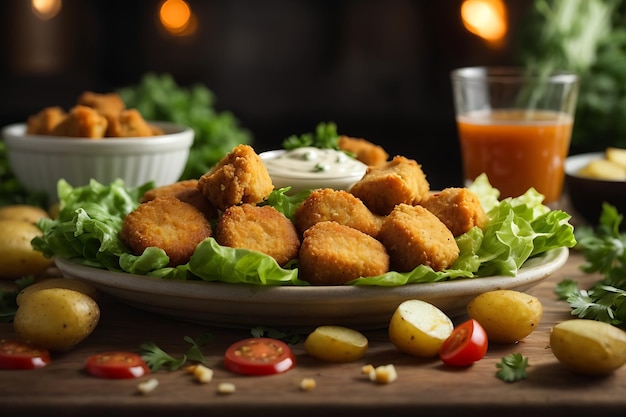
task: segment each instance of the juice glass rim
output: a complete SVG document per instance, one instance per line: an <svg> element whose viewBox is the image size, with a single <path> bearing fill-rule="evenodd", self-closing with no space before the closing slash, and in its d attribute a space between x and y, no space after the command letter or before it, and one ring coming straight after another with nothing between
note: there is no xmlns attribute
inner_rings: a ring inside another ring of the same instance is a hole
<svg viewBox="0 0 626 417"><path fill-rule="evenodd" d="M552 83L572 84L578 82L578 75L573 72L565 70L553 70L546 73L537 70L514 66L473 66L471 67L464 67L455 69L451 71L451 79L456 80L468 79L477 80L492 81L504 83L517 83L530 80L536 81L541 80L546 80Z"/></svg>

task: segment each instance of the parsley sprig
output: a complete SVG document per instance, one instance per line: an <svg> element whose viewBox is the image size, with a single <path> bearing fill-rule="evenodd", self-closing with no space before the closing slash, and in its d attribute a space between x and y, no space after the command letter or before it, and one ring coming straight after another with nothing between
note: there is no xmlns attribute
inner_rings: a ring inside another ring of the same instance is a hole
<svg viewBox="0 0 626 417"><path fill-rule="evenodd" d="M179 369L189 361L193 361L202 364L206 363L206 358L201 351L201 347L212 341L212 334L208 333L204 333L195 339L188 336L183 337L185 341L190 343L191 347L181 356L176 358L169 354L152 342L145 342L140 345L141 352L140 354L152 372L155 372L163 368L170 371L174 371Z"/></svg>
<svg viewBox="0 0 626 417"><path fill-rule="evenodd" d="M339 135L337 132L337 127L335 123L330 122L326 123L319 123L316 127L315 132L311 132L298 135L292 135L285 139L282 144L283 148L287 150L292 150L301 147L314 147L318 148L339 150Z"/></svg>
<svg viewBox="0 0 626 417"><path fill-rule="evenodd" d="M571 313L579 317L606 322L621 327L626 321L626 233L620 231L620 227L623 217L614 206L604 203L597 228L577 228L577 244L576 248L581 250L585 258L585 263L580 267L585 273L602 273L602 278L596 282L588 289L581 289L575 281L568 279L561 281L554 290L561 300L566 300L572 309Z"/></svg>
<svg viewBox="0 0 626 417"><path fill-rule="evenodd" d="M501 358L500 362L496 364L498 371L496 372L496 376L503 381L511 383L519 381L527 378L526 368L529 366L528 359L519 353L513 353Z"/></svg>

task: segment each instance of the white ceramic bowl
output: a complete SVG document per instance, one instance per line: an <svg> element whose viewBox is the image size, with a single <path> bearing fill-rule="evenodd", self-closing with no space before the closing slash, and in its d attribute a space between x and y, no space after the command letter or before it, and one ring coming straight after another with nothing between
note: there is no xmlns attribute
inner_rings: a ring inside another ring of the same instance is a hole
<svg viewBox="0 0 626 417"><path fill-rule="evenodd" d="M286 151L281 149L263 152L259 155L261 159L265 164L274 186L277 189L291 187L289 194L293 194L303 190L322 188L331 188L339 190L348 190L366 174L367 166L359 161L353 160L349 167L344 170L332 170L328 172L314 172L310 170L297 170L287 171L283 169L277 170L272 165L267 163L267 161L282 156Z"/></svg>
<svg viewBox="0 0 626 417"><path fill-rule="evenodd" d="M170 184L177 181L185 168L194 136L193 129L165 122L150 122L164 131L163 135L139 138L105 138L100 140L25 134L26 124L13 124L3 128L2 135L5 142L9 163L17 179L29 190L46 192L51 201L57 201L57 181L64 178L73 187L87 185L92 178L103 184L109 184L120 177L128 187L135 187L153 180L157 186Z"/></svg>

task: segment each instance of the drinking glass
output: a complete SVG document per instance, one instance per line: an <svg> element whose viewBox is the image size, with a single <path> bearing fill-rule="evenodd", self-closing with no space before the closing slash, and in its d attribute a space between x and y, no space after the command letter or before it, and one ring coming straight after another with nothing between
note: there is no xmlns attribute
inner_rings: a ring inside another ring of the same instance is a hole
<svg viewBox="0 0 626 417"><path fill-rule="evenodd" d="M563 71L546 73L532 72L524 68L508 67L467 67L453 70L451 76L457 125L465 183L470 183L482 173L486 174L491 184L500 191L500 198L519 196L532 187L544 196L544 204L555 203L560 199L564 180L564 163L569 150L578 92L578 78L576 74Z"/></svg>

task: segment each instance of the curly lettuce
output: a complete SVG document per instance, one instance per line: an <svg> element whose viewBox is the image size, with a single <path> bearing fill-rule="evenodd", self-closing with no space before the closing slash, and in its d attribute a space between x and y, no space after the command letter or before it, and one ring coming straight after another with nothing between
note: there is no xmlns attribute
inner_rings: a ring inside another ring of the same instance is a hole
<svg viewBox="0 0 626 417"><path fill-rule="evenodd" d="M273 258L255 251L220 246L212 237L199 244L188 263L175 267L168 267L169 257L160 248L150 248L140 255L133 255L118 237L125 216L137 207L141 195L154 185L150 184L128 190L120 179L107 186L92 180L88 186L73 188L62 179L57 186L61 208L58 219L43 219L38 223L43 235L32 240L33 247L47 256L64 258L76 263L109 270L148 275L165 279L217 281L261 285L310 285L298 277L297 261L283 267L279 266ZM532 188L520 197L498 200L499 192L489 184L487 177L482 175L469 188L479 196L490 220L484 230L476 227L456 238L461 254L449 270L436 271L424 264L405 274L394 271L375 277L359 278L348 284L355 285L394 286L418 283L475 278L497 275L515 276L520 268L528 259L560 247L575 247L574 227L569 223L570 215L560 210L553 210L542 204L543 196ZM291 219L298 204L308 196L306 192L291 196L286 195L287 189L274 190L264 204L270 204Z"/></svg>

